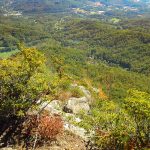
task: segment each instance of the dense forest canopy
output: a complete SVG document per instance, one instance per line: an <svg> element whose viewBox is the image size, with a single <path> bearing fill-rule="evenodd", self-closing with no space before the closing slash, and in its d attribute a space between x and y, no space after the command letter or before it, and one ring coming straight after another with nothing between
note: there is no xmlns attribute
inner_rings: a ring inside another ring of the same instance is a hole
<svg viewBox="0 0 150 150"><path fill-rule="evenodd" d="M148 19L136 20L130 20L121 22L117 25L103 23L97 20L93 21L85 19L71 19L70 17L62 19L61 16L54 20L56 17L54 16L47 21L48 17L42 18L41 15L40 19L35 17L35 21L30 18L28 24L26 21L27 19L18 18L13 21L9 17L0 24L1 28L1 48L0 52L12 51L17 49L16 44L21 41L25 42L29 45L38 45L38 43L42 41L46 41L50 39L54 39L59 42L65 47L69 47L76 48L84 50L85 54L89 56L91 55L96 60L100 60L109 64L119 66L128 70L145 74L149 76L150 70L149 54L150 42L149 23Z"/></svg>
<svg viewBox="0 0 150 150"><path fill-rule="evenodd" d="M1 28L1 57L7 57L12 54L16 53L18 50L17 43L22 42L29 46L35 46L40 49L44 52L47 58L47 65L51 65L51 55L58 56L66 61L63 62L66 66L63 71L77 79L82 78L90 78L97 87L99 84L103 84L104 88L106 88L106 84L108 84L105 78L109 78L109 76L112 78L113 86L110 91L112 98L117 99L123 96L124 98L125 91L130 88L136 88L143 91L149 91L149 72L150 74L149 48L150 36L148 28L149 22L146 18L142 20L139 19L123 21L116 25L96 20L94 21L78 18L71 19L71 17L67 17L63 19L62 15L57 16L53 15L45 16L42 15L37 17L36 16L27 18L20 18L0 17L5 20L0 24ZM79 68L83 74L78 73ZM117 91L114 93L115 89Z"/></svg>

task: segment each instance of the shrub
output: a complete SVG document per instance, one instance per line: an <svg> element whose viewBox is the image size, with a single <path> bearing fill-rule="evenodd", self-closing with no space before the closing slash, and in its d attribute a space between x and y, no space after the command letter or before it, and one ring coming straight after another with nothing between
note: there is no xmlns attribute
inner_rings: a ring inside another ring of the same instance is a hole
<svg viewBox="0 0 150 150"><path fill-rule="evenodd" d="M63 123L61 118L60 117L50 116L43 116L39 119L38 126L38 132L41 138L46 140L50 140L55 139L58 134L62 132L63 128Z"/></svg>
<svg viewBox="0 0 150 150"><path fill-rule="evenodd" d="M65 91L70 89L70 86L71 82L66 78L64 78L60 80L59 85L60 89L65 90Z"/></svg>
<svg viewBox="0 0 150 150"><path fill-rule="evenodd" d="M72 95L71 92L67 92L63 91L59 93L58 99L64 101L64 100L68 100Z"/></svg>
<svg viewBox="0 0 150 150"><path fill-rule="evenodd" d="M40 99L47 97L49 97L46 95L50 95L53 96L54 94L54 89L51 84L50 81L49 71L46 69L45 60L45 59L42 53L40 52L35 48L29 48L21 47L21 51L18 55L13 57L14 58L4 59L0 60L0 92L0 116L8 117L11 116L24 116L28 110L29 109L34 107L38 104L36 102Z"/></svg>
<svg viewBox="0 0 150 150"><path fill-rule="evenodd" d="M56 139L57 135L61 133L63 130L63 123L62 119L58 116L50 116L46 113L43 114L43 115L39 117L35 115L29 116L28 117L26 121L25 123L24 121L22 133L24 135L24 139L28 139L28 143L26 144L33 145L33 141L37 138L38 140L36 142L37 144L41 144L44 140L44 142L48 141L50 142Z"/></svg>
<svg viewBox="0 0 150 150"><path fill-rule="evenodd" d="M91 111L91 115L81 115L82 121L79 125L89 130L94 130L95 132L95 136L94 134L93 139L95 143L101 149L140 149L144 148L149 147L149 141L150 110L150 96L148 93L142 92L135 90L130 90L128 95L124 102L124 107L121 108L120 105L117 104L112 101L102 101L98 100L95 104Z"/></svg>
<svg viewBox="0 0 150 150"><path fill-rule="evenodd" d="M78 98L83 96L84 95L82 91L77 87L73 87L71 90L72 97L77 97Z"/></svg>
<svg viewBox="0 0 150 150"><path fill-rule="evenodd" d="M150 141L150 136L149 138L150 132L150 95L148 93L137 91L139 90L129 90L127 98L125 100L125 107L128 113L131 117L132 118L135 125L134 124L135 131L136 131L134 136L136 137L137 145L144 147L144 146L148 146Z"/></svg>

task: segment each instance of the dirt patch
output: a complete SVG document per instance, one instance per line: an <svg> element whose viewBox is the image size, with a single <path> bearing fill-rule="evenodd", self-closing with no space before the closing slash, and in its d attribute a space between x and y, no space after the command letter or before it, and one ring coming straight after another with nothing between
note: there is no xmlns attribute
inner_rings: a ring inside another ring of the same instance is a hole
<svg viewBox="0 0 150 150"><path fill-rule="evenodd" d="M52 143L50 144L52 145L47 146L49 145L46 145L42 147L37 148L37 150L86 150L85 144L83 140L79 137L68 132L64 132L62 135L58 136L57 141L56 141Z"/></svg>
<svg viewBox="0 0 150 150"><path fill-rule="evenodd" d="M52 142L51 144L46 143L42 146L38 147L37 146L35 150L86 150L85 142L79 137L70 133L65 131L65 132L57 137L57 140ZM23 148L19 146L17 146L13 148L11 147L3 148L0 150L26 150L26 148ZM33 148L28 148L28 150L30 150Z"/></svg>

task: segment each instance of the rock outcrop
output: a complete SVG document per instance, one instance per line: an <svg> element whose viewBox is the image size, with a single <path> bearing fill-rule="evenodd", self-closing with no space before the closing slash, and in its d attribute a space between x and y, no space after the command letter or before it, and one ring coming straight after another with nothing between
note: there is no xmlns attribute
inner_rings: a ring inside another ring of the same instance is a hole
<svg viewBox="0 0 150 150"><path fill-rule="evenodd" d="M92 99L92 97L90 91L88 90L83 86L78 86L81 91L82 91L85 96L89 101L89 103Z"/></svg>
<svg viewBox="0 0 150 150"><path fill-rule="evenodd" d="M65 131L68 131L73 134L79 137L85 141L88 141L91 136L90 134L94 134L91 132L92 133L87 133L86 129L80 127L74 124L75 122L78 123L82 121L78 116L81 112L83 112L87 114L90 112L90 103L92 99L91 93L87 90L84 86L72 85L72 87L77 87L83 92L84 96L79 98L76 97L72 97L68 99L67 98L65 102L61 102L60 100L54 100L50 102L44 102L40 104L40 110L44 109L45 110L49 112L51 114L55 114L60 115L64 122L64 127ZM70 118L72 119L67 119Z"/></svg>
<svg viewBox="0 0 150 150"><path fill-rule="evenodd" d="M50 102L45 102L40 105L40 109L43 109L51 113L52 114L56 114L61 115L62 113L62 102L58 100L54 100Z"/></svg>
<svg viewBox="0 0 150 150"><path fill-rule="evenodd" d="M69 99L64 107L64 109L63 110L67 112L65 113L69 113L68 110L74 114L79 114L82 110L84 113L88 113L90 111L89 100L85 97L77 98L73 97Z"/></svg>

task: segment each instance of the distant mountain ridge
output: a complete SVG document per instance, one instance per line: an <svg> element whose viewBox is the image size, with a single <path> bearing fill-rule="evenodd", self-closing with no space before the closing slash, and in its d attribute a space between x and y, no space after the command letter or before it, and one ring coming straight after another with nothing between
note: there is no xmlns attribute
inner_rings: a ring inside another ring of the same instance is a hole
<svg viewBox="0 0 150 150"><path fill-rule="evenodd" d="M42 13L40 12L49 13L50 13L70 12L72 9L73 8L79 8L84 9L88 8L90 12L91 11L94 9L91 9L90 11L89 6L95 7L95 6L99 7L99 11L104 10L111 14L113 13L108 11L110 6L113 12L113 10L118 7L120 10L120 8L124 9L125 7L129 7L129 12L131 9L131 13L132 15L133 11L137 9L140 10L142 9L142 14L146 9L146 11L148 10L149 12L150 0L0 0L0 5L2 9L6 10L10 10L17 11L25 13ZM132 12L131 8L132 9L131 7L135 7L134 8Z"/></svg>
<svg viewBox="0 0 150 150"><path fill-rule="evenodd" d="M81 8L88 5L89 3L94 2L99 2L106 6L110 6L123 7L127 6L132 7L143 8L147 6L147 3L150 3L150 0L0 0L0 6L4 7L5 8L17 11L25 12L29 13L34 12L51 12L49 13L63 12L67 11L73 8Z"/></svg>
<svg viewBox="0 0 150 150"><path fill-rule="evenodd" d="M23 1L19 0L0 0L0 4L6 7L10 6L8 7L15 9L13 10L17 10L25 12L32 12L30 11L35 12L39 11L50 12L61 12L66 10L70 8L77 7L81 6L86 1L88 0L21 0Z"/></svg>

